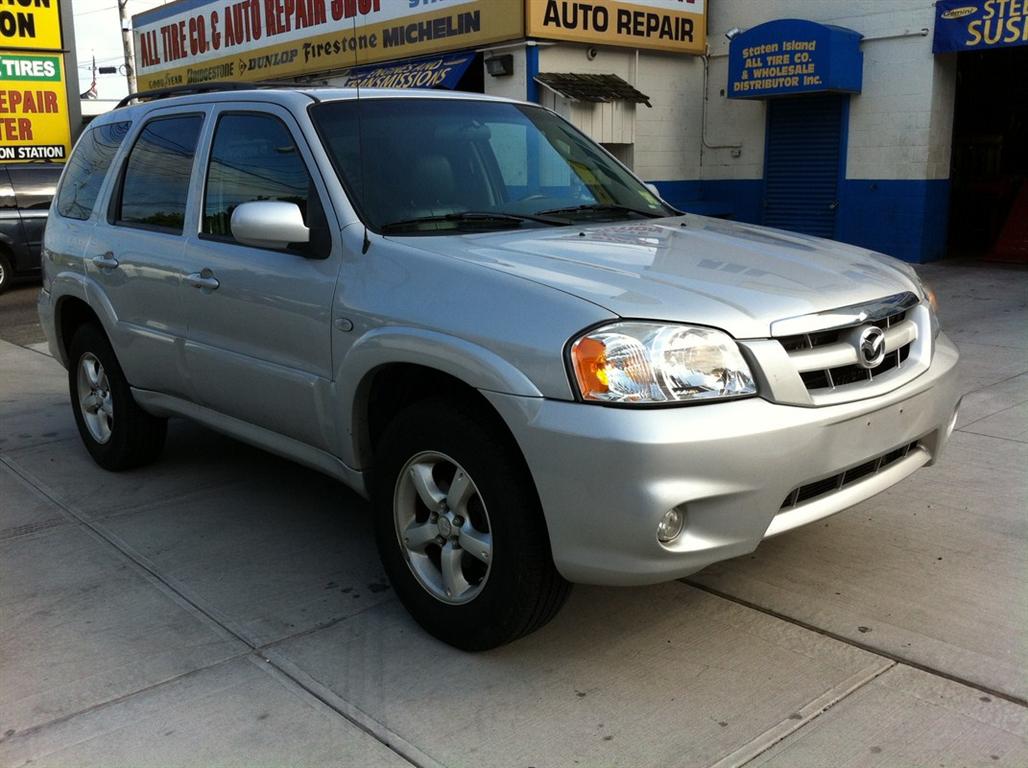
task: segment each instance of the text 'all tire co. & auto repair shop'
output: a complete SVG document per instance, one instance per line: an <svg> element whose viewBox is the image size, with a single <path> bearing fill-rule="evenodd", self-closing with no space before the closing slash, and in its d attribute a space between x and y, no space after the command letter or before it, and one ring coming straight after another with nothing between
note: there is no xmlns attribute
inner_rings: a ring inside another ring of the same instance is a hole
<svg viewBox="0 0 1028 768"><path fill-rule="evenodd" d="M228 80L294 80L343 85L450 88L531 100L555 109L656 186L669 202L683 209L840 239L921 263L948 255L1016 261L1028 257L1028 194L1025 132L1028 92L1028 0L883 0L870 5L846 0L591 0L180 0L133 17L139 89Z"/></svg>

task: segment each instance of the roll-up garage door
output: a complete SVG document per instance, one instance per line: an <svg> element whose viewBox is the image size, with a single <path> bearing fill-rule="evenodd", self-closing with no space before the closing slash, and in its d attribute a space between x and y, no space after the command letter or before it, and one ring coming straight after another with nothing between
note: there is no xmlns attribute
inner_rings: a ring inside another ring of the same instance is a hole
<svg viewBox="0 0 1028 768"><path fill-rule="evenodd" d="M765 160L764 224L775 227L828 238L835 237L841 150L847 96L832 94L770 99L768 103Z"/></svg>

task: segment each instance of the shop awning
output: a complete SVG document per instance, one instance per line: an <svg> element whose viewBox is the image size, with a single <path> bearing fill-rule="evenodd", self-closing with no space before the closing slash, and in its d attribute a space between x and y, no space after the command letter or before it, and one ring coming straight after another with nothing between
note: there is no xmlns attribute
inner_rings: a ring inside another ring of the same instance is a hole
<svg viewBox="0 0 1028 768"><path fill-rule="evenodd" d="M860 93L862 88L863 55L860 49L861 33L846 28L798 19L778 19L760 24L732 37L729 48L727 97L735 99L759 99L808 93Z"/></svg>
<svg viewBox="0 0 1028 768"><path fill-rule="evenodd" d="M629 83L617 75L610 74L541 73L534 78L536 82L561 96L572 100L599 103L603 102L624 101L635 103L642 103L651 108L649 97L636 89Z"/></svg>
<svg viewBox="0 0 1028 768"><path fill-rule="evenodd" d="M938 0L935 5L936 14L933 47L933 53L970 51L1009 46L1028 45L1028 5L1013 3L983 3L970 0Z"/></svg>
<svg viewBox="0 0 1028 768"><path fill-rule="evenodd" d="M476 57L476 53L463 53L421 58L391 64L354 67L345 73L344 87L379 88L442 88L455 89L462 77Z"/></svg>

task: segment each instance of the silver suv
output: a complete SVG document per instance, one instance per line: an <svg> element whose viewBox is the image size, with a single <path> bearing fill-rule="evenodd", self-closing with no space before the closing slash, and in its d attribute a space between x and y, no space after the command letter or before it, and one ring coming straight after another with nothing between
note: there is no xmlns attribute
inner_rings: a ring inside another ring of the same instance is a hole
<svg viewBox="0 0 1028 768"><path fill-rule="evenodd" d="M932 295L908 265L877 253L801 235L678 213L610 155L552 112L530 104L464 94L412 91L254 88L146 99L98 118L80 140L63 175L46 233L40 313L53 353L67 367L73 411L86 448L103 468L121 470L154 460L161 451L168 416L187 417L331 475L372 499L380 557L399 598L428 632L462 649L488 649L531 632L556 615L573 582L635 586L679 578L717 561L751 552L762 540L851 507L937 459L955 423L957 350L939 329Z"/></svg>

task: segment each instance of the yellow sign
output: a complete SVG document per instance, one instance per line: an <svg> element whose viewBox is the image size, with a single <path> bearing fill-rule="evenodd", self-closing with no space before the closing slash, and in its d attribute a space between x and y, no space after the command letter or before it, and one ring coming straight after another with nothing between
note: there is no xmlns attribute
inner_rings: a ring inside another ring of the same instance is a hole
<svg viewBox="0 0 1028 768"><path fill-rule="evenodd" d="M0 5L0 49L31 49L59 51L63 50L59 8L60 0L4 0Z"/></svg>
<svg viewBox="0 0 1028 768"><path fill-rule="evenodd" d="M592 44L621 46L693 54L704 54L706 43L706 0L634 0L630 2L616 0L580 2L576 0L527 0L527 35L531 37Z"/></svg>
<svg viewBox="0 0 1028 768"><path fill-rule="evenodd" d="M524 37L523 0L235 0L217 0L201 6L185 0L133 16L139 90L226 80L272 80L347 68L357 65L460 50Z"/></svg>
<svg viewBox="0 0 1028 768"><path fill-rule="evenodd" d="M0 162L22 162L48 160L64 161L70 152L70 135L63 55L44 55L0 53Z"/></svg>

